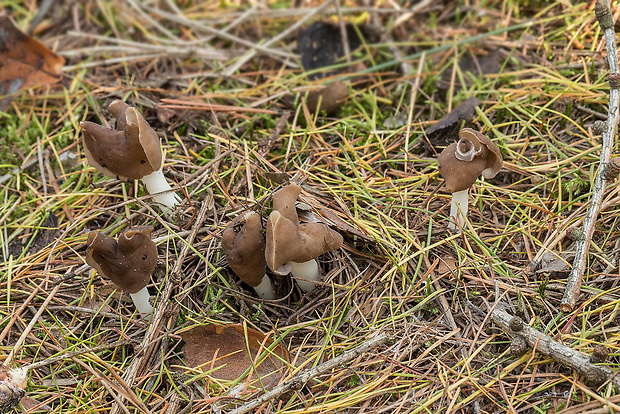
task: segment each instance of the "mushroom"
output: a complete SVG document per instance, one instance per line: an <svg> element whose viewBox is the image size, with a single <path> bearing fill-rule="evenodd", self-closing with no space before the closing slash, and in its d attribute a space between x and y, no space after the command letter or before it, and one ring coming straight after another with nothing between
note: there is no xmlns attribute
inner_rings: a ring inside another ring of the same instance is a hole
<svg viewBox="0 0 620 414"><path fill-rule="evenodd" d="M238 275L241 280L254 288L259 297L269 300L275 299L275 294L269 278L265 273L266 266L265 251L265 243L261 225L261 219L260 215L252 211L247 211L233 220L223 232L221 241L228 263L234 272Z"/></svg>
<svg viewBox="0 0 620 414"><path fill-rule="evenodd" d="M340 81L336 81L323 86L321 89L308 92L306 100L306 104L309 110L313 114L318 112L323 109L327 115L332 115L338 111L344 104L349 95L349 86L344 82Z"/></svg>
<svg viewBox="0 0 620 414"><path fill-rule="evenodd" d="M503 160L499 148L486 136L470 128L464 128L459 133L459 141L449 145L438 155L439 172L444 179L448 191L452 193L449 229L454 230L462 226L468 210L468 190L480 175L486 178L493 178L503 166Z"/></svg>
<svg viewBox="0 0 620 414"><path fill-rule="evenodd" d="M315 286L314 282L319 281L319 270L316 258L322 254L340 248L343 242L342 236L322 223L314 223L300 224L295 206L296 201L302 189L296 184L292 183L273 194L273 210L267 219L266 258L267 265L275 274L282 275L291 273L304 293L311 290Z"/></svg>
<svg viewBox="0 0 620 414"><path fill-rule="evenodd" d="M151 239L152 227L137 227L126 231L119 236L118 240L95 231L90 232L87 241L88 245L86 262L95 269L103 276L111 280L116 286L130 295L139 313L143 316L148 317L152 311L152 307L149 302L150 296L146 287L150 279L150 275L156 267L158 258L157 247Z"/></svg>
<svg viewBox="0 0 620 414"><path fill-rule="evenodd" d="M118 99L109 104L108 109L117 120L116 130L110 129L94 123L86 121L80 123L83 133L84 151L89 164L108 177L120 179L132 179L141 180L145 185L148 192L153 195L153 199L162 210L166 211L174 207L180 200L176 194L170 192L171 188L164 176L162 170L163 161L159 138L136 108L130 106Z"/></svg>

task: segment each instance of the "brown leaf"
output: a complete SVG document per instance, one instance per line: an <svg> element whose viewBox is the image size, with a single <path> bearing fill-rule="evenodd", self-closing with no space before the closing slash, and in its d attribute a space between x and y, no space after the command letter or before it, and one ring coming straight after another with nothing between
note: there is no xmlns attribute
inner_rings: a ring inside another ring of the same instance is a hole
<svg viewBox="0 0 620 414"><path fill-rule="evenodd" d="M0 94L12 93L20 89L42 84L49 84L57 82L61 79L60 71L65 62L64 58L56 54L44 45L21 31L15 24L10 17L2 12L0 19Z"/></svg>
<svg viewBox="0 0 620 414"><path fill-rule="evenodd" d="M265 335L251 328L247 328L247 341L243 325L239 324L220 325L206 324L181 333L181 337L185 343L183 347L184 360L187 365L208 372L212 379L234 381L243 375L250 367L250 372L245 379L249 383L268 387L276 385L284 375L288 353L284 347L280 345L275 346L271 351L267 351L272 341L265 340ZM258 360L257 355L267 353L263 359Z"/></svg>
<svg viewBox="0 0 620 414"><path fill-rule="evenodd" d="M438 146L446 145L451 141L456 140L461 120L470 121L473 119L475 113L475 109L480 103L480 99L473 97L464 101L447 114L440 119L430 128L426 132L426 134L433 146Z"/></svg>

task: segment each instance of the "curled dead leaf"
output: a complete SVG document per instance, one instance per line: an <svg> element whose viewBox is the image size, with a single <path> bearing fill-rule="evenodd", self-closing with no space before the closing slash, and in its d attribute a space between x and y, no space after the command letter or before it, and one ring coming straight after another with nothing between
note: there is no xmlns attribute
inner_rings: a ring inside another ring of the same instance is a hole
<svg viewBox="0 0 620 414"><path fill-rule="evenodd" d="M64 58L51 51L48 47L24 33L19 29L9 16L0 11L0 94L8 94L23 88L27 88L36 85L56 83L61 79L60 72L65 62Z"/></svg>
<svg viewBox="0 0 620 414"><path fill-rule="evenodd" d="M262 387L274 387L284 375L286 371L288 358L288 351L280 344L274 345L265 335L258 331L239 324L218 325L214 324L206 324L191 329L180 334L184 342L183 350L184 360L187 365L209 373L209 377L215 380L235 381L249 371L244 380L249 386Z"/></svg>
<svg viewBox="0 0 620 414"><path fill-rule="evenodd" d="M475 114L475 109L481 102L477 97L471 97L462 102L450 112L437 121L433 126L426 131L426 134L433 146L439 146L446 145L455 139L461 126L461 121L471 122Z"/></svg>

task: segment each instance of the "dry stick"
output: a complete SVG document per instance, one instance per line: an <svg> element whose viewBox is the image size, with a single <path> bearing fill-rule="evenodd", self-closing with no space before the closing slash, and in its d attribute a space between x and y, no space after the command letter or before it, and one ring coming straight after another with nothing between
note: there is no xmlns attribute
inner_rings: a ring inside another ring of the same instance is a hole
<svg viewBox="0 0 620 414"><path fill-rule="evenodd" d="M313 368L302 371L290 379L265 394L242 406L229 412L229 414L244 414L250 412L257 412L256 409L267 402L288 392L294 390L300 390L307 382L316 377L325 374L333 369L351 361L366 352L372 349L383 345L391 340L391 336L386 333L382 333L366 341L360 345L348 351L333 359L327 361Z"/></svg>
<svg viewBox="0 0 620 414"><path fill-rule="evenodd" d="M576 209L551 233L540 247L539 251L525 268L523 272L529 275L534 274L538 267L543 256L547 253L552 251L555 246L565 239L570 228L575 228L583 223L584 218L583 213L590 206L588 201ZM605 210L611 206L620 203L620 196L616 195L620 192L620 187L615 187L607 197L607 200L602 202L601 206L601 210ZM570 227L566 225L570 222Z"/></svg>
<svg viewBox="0 0 620 414"><path fill-rule="evenodd" d="M205 200L193 226L192 232L185 242L177 259L166 280L145 335L132 362L126 370L123 379L129 387L133 387L135 380L142 372L150 360L151 355L158 347L160 341L159 337L162 325L165 321L166 316L173 319L175 315L170 315L168 311L169 305L169 299L173 289L177 283L177 276L181 272L183 263L196 236L204 223L209 204L208 200ZM116 402L110 414L118 414L121 409L120 403Z"/></svg>
<svg viewBox="0 0 620 414"><path fill-rule="evenodd" d="M37 163L39 158L32 157L24 161L21 166L15 168L9 173L0 176L0 184L4 183L14 176L17 175L24 170ZM46 150L43 152L43 156L48 156L50 151Z"/></svg>
<svg viewBox="0 0 620 414"><path fill-rule="evenodd" d="M500 301L491 311L491 318L495 324L499 326L507 335L513 338L513 346L518 342L524 341L534 351L549 357L558 362L576 371L585 377L587 383L591 384L597 387L609 380L615 387L620 387L620 377L607 366L595 365L591 362L589 356L573 349L554 340L550 337L524 323L520 317L510 315L504 309L508 306ZM478 312L482 312L469 303L468 305Z"/></svg>
<svg viewBox="0 0 620 414"><path fill-rule="evenodd" d="M610 87L610 95L607 124L606 128L602 135L602 147L600 159L600 165L595 180L589 209L584 219L582 234L577 241L576 252L571 271L567 279L567 283L560 307L563 312L572 312L579 295L586 264L587 255L594 230L594 226L601 208L601 203L606 187L605 173L611 157L618 118L618 106L620 102L620 76L618 68L617 50L611 9L608 0L597 0L595 7L596 16L600 26L604 31L610 71L609 79Z"/></svg>

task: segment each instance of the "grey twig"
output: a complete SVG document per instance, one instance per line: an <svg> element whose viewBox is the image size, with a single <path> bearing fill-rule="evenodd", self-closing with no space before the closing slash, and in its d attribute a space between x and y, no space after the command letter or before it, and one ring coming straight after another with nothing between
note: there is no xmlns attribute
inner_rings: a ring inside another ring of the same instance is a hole
<svg viewBox="0 0 620 414"><path fill-rule="evenodd" d="M511 349L516 353L522 353L529 347L535 352L547 356L584 376L586 383L597 388L609 380L616 387L620 387L620 378L608 366L594 365L591 361L591 357L558 342L526 324L520 317L510 315L505 311L506 305L500 302L491 310L491 320L513 339Z"/></svg>
<svg viewBox="0 0 620 414"><path fill-rule="evenodd" d="M591 241L596 221L601 208L602 200L606 187L605 171L611 159L614 138L618 121L620 97L620 76L618 66L617 48L615 40L615 33L610 5L608 0L597 0L595 7L596 15L600 26L604 31L606 42L607 55L610 71L609 79L610 91L607 124L602 136L602 147L599 168L596 175L589 208L583 222L583 236L578 239L576 246L576 252L571 271L567 279L567 283L560 307L563 312L571 312L574 307L579 296L583 275L585 271L587 254Z"/></svg>
<svg viewBox="0 0 620 414"><path fill-rule="evenodd" d="M386 344L392 337L386 333L382 333L370 339L365 342L333 359L327 361L313 368L302 371L297 374L292 378L286 381L272 390L244 405L230 412L229 414L241 414L258 412L257 408L274 398L276 398L292 390L299 390L310 380L324 374L341 365L347 363L372 349Z"/></svg>

